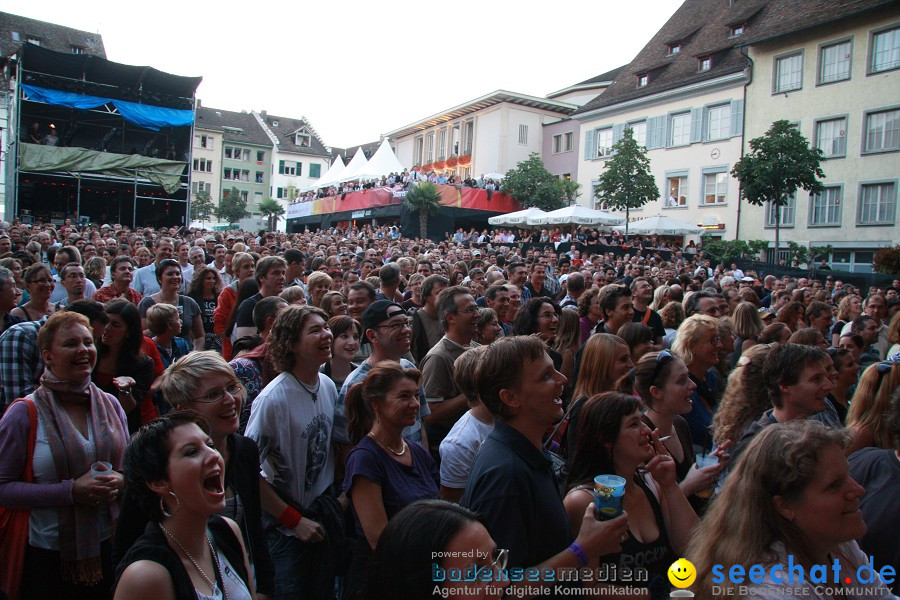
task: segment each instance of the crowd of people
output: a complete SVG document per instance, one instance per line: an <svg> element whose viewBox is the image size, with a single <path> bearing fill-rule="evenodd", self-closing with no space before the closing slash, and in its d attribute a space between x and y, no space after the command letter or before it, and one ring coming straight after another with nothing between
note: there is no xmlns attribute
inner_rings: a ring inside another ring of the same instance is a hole
<svg viewBox="0 0 900 600"><path fill-rule="evenodd" d="M588 229L532 232L537 246L518 244L520 231L458 231L441 242L405 237L397 226L365 226L296 233L129 228L118 225L38 226L0 222L0 508L8 524L0 541L0 588L12 598L382 599L567 597L574 594L654 600L670 596L669 565L682 556L697 566L696 597L714 599L715 567L763 565L765 579L749 585L748 595L775 598L799 586L814 598L891 596L900 562L898 495L900 488L900 279L883 289L858 290L832 271L820 278L780 278L709 261L700 253L674 249L663 258L659 239L615 253L590 250L619 242ZM604 521L594 510L594 477L613 475L624 481L623 513ZM831 591L778 578L774 567L831 565L839 562ZM864 582L856 570L872 561L876 572ZM565 235L573 243L560 253L552 243Z"/></svg>

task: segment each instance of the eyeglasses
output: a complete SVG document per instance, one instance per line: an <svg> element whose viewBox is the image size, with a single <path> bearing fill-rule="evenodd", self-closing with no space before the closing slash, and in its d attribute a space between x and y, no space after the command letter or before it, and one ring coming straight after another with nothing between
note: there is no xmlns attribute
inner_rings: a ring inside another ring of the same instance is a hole
<svg viewBox="0 0 900 600"><path fill-rule="evenodd" d="M490 558L490 563L482 567L476 569L479 573L484 569L488 569L501 571L505 571L508 564L509 554L509 549L495 548L492 552Z"/></svg>
<svg viewBox="0 0 900 600"><path fill-rule="evenodd" d="M34 279L27 282L28 283L40 284L45 285L52 284L54 280L50 279Z"/></svg>
<svg viewBox="0 0 900 600"><path fill-rule="evenodd" d="M884 361L876 364L876 368L879 375L883 375L891 371L893 367L898 363L894 361Z"/></svg>
<svg viewBox="0 0 900 600"><path fill-rule="evenodd" d="M201 397L193 399L197 402L210 404L219 402L224 399L226 393L234 398L243 391L243 387L239 382L234 382L221 390L214 390Z"/></svg>
<svg viewBox="0 0 900 600"><path fill-rule="evenodd" d="M377 327L382 328L386 328L391 330L395 332L400 330L405 327L410 329L412 326L412 320L408 318L404 318L402 321L400 320L390 323L382 325L378 325Z"/></svg>
<svg viewBox="0 0 900 600"><path fill-rule="evenodd" d="M66 279L86 279L86 275L83 273L70 273L65 276Z"/></svg>

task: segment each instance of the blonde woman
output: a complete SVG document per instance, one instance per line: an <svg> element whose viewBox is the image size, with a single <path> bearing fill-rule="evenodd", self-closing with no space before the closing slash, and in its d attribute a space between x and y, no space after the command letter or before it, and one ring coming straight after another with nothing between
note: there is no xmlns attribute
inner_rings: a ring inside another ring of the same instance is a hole
<svg viewBox="0 0 900 600"><path fill-rule="evenodd" d="M331 289L332 279L328 274L321 271L316 271L309 275L307 282L308 298L308 304L319 308L326 293Z"/></svg>
<svg viewBox="0 0 900 600"><path fill-rule="evenodd" d="M724 383L714 369L719 365L722 342L718 329L718 320L705 315L696 314L687 318L679 328L671 352L683 359L690 373L691 378L697 386L692 396L693 405L692 410L685 418L691 429L691 435L698 453L705 453L711 451L711 438L709 429Z"/></svg>
<svg viewBox="0 0 900 600"><path fill-rule="evenodd" d="M891 395L900 388L900 362L879 362L870 366L864 371L854 395L846 420L847 428L851 431L853 438L847 452L848 455L862 448L872 446L884 449L892 448L890 425L888 418Z"/></svg>
<svg viewBox="0 0 900 600"><path fill-rule="evenodd" d="M757 344L742 355L728 379L724 394L712 421L713 438L716 446L722 446L728 442L737 443L751 423L760 418L765 411L773 406L763 381L763 366L769 353L778 344Z"/></svg>
<svg viewBox="0 0 900 600"><path fill-rule="evenodd" d="M765 327L759 314L758 308L749 302L741 302L735 309L732 316L734 326L735 340L731 357L732 365L736 363L744 352L758 343L759 336Z"/></svg>
<svg viewBox="0 0 900 600"><path fill-rule="evenodd" d="M562 356L562 365L560 372L566 376L567 380L571 381L573 377L575 354L578 350L581 344L580 339L581 335L578 311L571 309L565 309L560 312L559 319L558 329L554 340L553 349Z"/></svg>
<svg viewBox="0 0 900 600"><path fill-rule="evenodd" d="M838 306L837 320L832 329L832 346L838 347L842 332L845 326L857 318L862 314L862 302L860 296L854 294L843 297Z"/></svg>

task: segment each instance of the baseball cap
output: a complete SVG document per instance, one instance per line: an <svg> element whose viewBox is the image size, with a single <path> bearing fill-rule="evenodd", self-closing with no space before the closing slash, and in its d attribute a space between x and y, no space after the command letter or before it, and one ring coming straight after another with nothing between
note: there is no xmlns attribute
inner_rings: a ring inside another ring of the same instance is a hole
<svg viewBox="0 0 900 600"><path fill-rule="evenodd" d="M380 323L398 314L405 314L405 312L400 304L389 300L377 300L368 306L365 310L361 318L362 324L364 330L373 329ZM399 310L390 310L391 307L395 307Z"/></svg>
<svg viewBox="0 0 900 600"><path fill-rule="evenodd" d="M755 283L755 279L753 277L747 276L745 276L740 279L741 282Z"/></svg>

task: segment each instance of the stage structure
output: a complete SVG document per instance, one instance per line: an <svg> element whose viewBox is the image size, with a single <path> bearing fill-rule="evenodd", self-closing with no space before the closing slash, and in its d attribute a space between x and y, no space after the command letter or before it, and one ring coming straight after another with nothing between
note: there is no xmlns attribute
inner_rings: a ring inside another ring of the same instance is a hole
<svg viewBox="0 0 900 600"><path fill-rule="evenodd" d="M7 196L5 219L62 223L67 218L84 222L116 222L131 226L177 226L189 224L190 166L193 135L195 92L202 78L175 76L149 67L125 65L91 55L59 53L27 42L20 50L11 81L15 88L9 119L16 129L7 179L14 187Z"/></svg>

